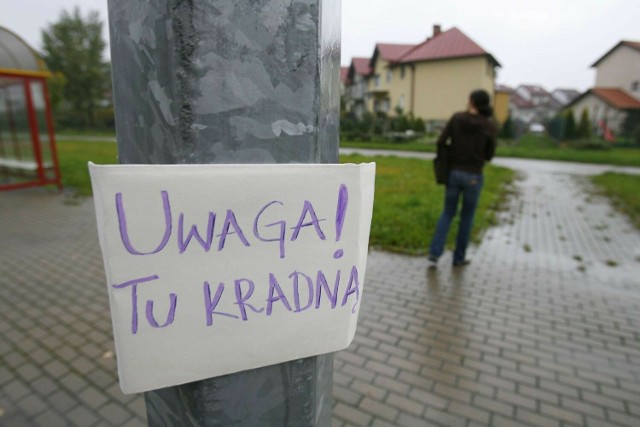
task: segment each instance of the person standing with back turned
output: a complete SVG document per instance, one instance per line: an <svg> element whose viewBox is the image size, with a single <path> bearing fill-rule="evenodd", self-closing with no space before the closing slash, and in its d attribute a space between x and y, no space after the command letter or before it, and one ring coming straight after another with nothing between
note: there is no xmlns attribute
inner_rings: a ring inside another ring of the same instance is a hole
<svg viewBox="0 0 640 427"><path fill-rule="evenodd" d="M436 268L438 259L444 251L447 235L452 221L456 214L460 197L462 196L462 207L460 215L460 221L453 258L453 266L464 266L470 262L466 257L466 251L470 239L474 216L483 184L483 169L485 162L491 160L495 152L496 142L496 129L491 118L493 114L489 94L483 90L475 90L470 95L466 111L455 113L448 122L437 141L439 149L444 148L450 139L449 154L451 169L446 183L444 208L436 226L436 230L429 248L429 268Z"/></svg>

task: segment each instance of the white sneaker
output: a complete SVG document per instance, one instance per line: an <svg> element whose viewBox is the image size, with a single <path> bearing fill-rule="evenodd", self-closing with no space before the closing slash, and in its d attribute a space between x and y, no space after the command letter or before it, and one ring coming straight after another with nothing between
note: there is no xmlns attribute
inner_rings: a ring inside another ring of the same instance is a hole
<svg viewBox="0 0 640 427"><path fill-rule="evenodd" d="M437 258L429 256L428 259L427 268L430 269L436 269L438 260Z"/></svg>

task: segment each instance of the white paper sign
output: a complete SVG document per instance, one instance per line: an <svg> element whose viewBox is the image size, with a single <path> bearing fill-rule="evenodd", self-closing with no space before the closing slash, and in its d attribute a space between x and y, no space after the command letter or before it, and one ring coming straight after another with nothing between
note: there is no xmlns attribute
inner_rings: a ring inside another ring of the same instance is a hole
<svg viewBox="0 0 640 427"><path fill-rule="evenodd" d="M351 165L134 165L90 166L99 235L105 266L121 387L125 393L142 392L344 349L354 337L363 291L374 190L375 164Z"/></svg>

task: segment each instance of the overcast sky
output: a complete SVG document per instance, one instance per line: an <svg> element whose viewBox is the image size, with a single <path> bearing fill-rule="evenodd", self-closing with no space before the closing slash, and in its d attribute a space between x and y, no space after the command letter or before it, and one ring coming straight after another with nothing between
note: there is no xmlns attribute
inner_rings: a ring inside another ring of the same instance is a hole
<svg viewBox="0 0 640 427"><path fill-rule="evenodd" d="M441 24L443 31L455 26L493 55L502 65L498 72L498 83L516 86L523 83L540 84L549 91L559 87L585 90L594 82L594 71L589 66L622 39L640 41L640 0L342 0L342 64L347 65L353 56L371 56L376 42L399 43L419 43L431 35L433 24ZM78 3L84 14L90 10L98 10L105 23L105 37L107 37L107 0L0 0L0 25L9 28L39 50L41 43L40 30L57 19L62 8L70 10Z"/></svg>

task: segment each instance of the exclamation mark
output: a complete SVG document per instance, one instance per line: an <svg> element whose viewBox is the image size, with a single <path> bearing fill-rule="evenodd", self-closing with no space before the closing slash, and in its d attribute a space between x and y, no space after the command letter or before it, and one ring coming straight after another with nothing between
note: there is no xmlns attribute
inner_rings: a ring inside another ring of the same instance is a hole
<svg viewBox="0 0 640 427"><path fill-rule="evenodd" d="M346 184L341 184L339 192L338 199L336 214L336 242L340 241L346 213L348 202L348 190ZM344 251L341 249L337 249L334 254L334 259L339 259L344 255Z"/></svg>

